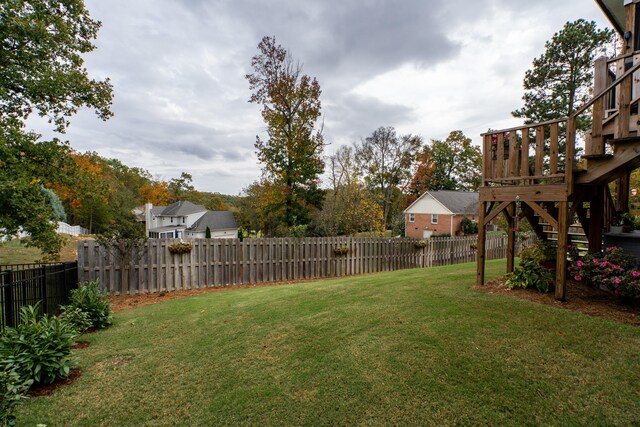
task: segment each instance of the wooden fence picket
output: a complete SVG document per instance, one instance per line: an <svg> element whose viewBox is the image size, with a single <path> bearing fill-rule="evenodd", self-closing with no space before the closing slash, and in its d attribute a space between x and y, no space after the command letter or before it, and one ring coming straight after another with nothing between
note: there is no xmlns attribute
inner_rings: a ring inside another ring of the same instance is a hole
<svg viewBox="0 0 640 427"><path fill-rule="evenodd" d="M191 239L192 251L185 254L170 254L169 247L173 242L169 240L149 239L144 253L137 263L129 267L120 265L115 257L94 241L78 241L79 281L99 279L108 291L114 294L126 293L121 282L121 268L128 268L129 293L147 293L271 282L347 276L420 267L427 267L476 261L477 236L470 236L428 239L424 247L415 246L420 239L399 239L339 236L335 237L278 238L224 239ZM507 235L488 235L486 241L486 259L504 258L506 254ZM533 245L536 239L531 236L517 242L517 250ZM337 248L346 248L347 253L341 254Z"/></svg>

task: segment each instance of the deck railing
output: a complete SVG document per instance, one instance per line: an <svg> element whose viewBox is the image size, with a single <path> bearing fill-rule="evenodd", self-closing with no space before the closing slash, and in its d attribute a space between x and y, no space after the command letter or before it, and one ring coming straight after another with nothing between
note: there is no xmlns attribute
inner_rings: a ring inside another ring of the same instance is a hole
<svg viewBox="0 0 640 427"><path fill-rule="evenodd" d="M591 100L567 117L483 133L483 185L527 185L545 183L551 184L558 183L573 184L573 173L565 173L574 170L576 146L576 127L578 118L591 108L592 120L592 133L585 137L585 157L605 154L605 137L603 133L604 125L615 120L614 138L623 138L629 136L630 127L631 105L639 102L640 98L633 98L633 76L640 67L640 61L634 65L625 65L626 56L609 60L602 58L596 61L594 73L595 77L594 96ZM612 68L627 67L626 71L611 81ZM613 102L616 106L616 110L609 109Z"/></svg>

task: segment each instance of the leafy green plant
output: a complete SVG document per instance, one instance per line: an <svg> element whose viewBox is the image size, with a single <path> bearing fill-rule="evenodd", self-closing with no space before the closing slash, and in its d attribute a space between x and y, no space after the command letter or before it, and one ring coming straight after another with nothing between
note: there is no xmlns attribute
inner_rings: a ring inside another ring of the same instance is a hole
<svg viewBox="0 0 640 427"><path fill-rule="evenodd" d="M64 305L60 306L61 312L58 317L62 320L70 324L74 327L78 334L82 334L83 333L92 326L92 321L89 313L85 311L78 307L71 305Z"/></svg>
<svg viewBox="0 0 640 427"><path fill-rule="evenodd" d="M82 283L77 289L71 291L70 300L70 305L79 309L84 312L88 313L91 322L90 326L99 329L105 328L112 323L112 312L110 299L107 291L100 289L100 285L99 280L97 280Z"/></svg>
<svg viewBox="0 0 640 427"><path fill-rule="evenodd" d="M14 328L7 328L0 336L0 368L5 369L13 367L21 379L30 379L38 383L51 383L58 379L66 378L71 370L77 363L71 351L77 333L73 325L58 318L45 315L38 318L39 308L39 303L34 306L25 306L20 309L20 324Z"/></svg>
<svg viewBox="0 0 640 427"><path fill-rule="evenodd" d="M543 263L549 261L555 261L557 257L557 246L555 242L541 241L537 242L533 245L529 247L522 250L519 255L520 259L524 261L533 261L539 263Z"/></svg>
<svg viewBox="0 0 640 427"><path fill-rule="evenodd" d="M467 217L465 216L461 221L461 229L464 235L471 235L478 234L478 224Z"/></svg>
<svg viewBox="0 0 640 427"><path fill-rule="evenodd" d="M15 367L9 365L0 371L0 427L11 426L16 425L16 420L13 414L15 407L21 404L27 397L26 393L34 380L21 378L14 368Z"/></svg>
<svg viewBox="0 0 640 427"><path fill-rule="evenodd" d="M525 289L530 288L534 288L543 293L546 293L554 289L554 277L552 273L535 260L522 260L521 258L520 265L514 271L508 275L504 285L509 289L520 288Z"/></svg>

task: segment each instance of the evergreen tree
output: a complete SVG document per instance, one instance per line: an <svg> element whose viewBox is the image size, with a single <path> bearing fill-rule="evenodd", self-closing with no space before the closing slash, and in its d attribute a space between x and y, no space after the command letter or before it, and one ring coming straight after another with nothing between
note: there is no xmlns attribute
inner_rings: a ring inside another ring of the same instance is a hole
<svg viewBox="0 0 640 427"><path fill-rule="evenodd" d="M524 106L511 114L515 117L525 118L526 123L541 122L568 116L589 100L590 96L589 91L593 81L593 64L596 58L605 54L608 46L613 42L615 33L612 29L598 30L594 21L578 20L568 23L545 44L545 52L539 57L533 60L533 68L526 72L523 84L525 91L523 98ZM578 120L578 131L586 131L591 128L590 117L586 115Z"/></svg>

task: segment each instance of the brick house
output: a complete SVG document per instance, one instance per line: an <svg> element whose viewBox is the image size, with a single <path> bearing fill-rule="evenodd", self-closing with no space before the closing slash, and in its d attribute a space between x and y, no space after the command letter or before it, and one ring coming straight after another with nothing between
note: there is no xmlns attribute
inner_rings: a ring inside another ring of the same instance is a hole
<svg viewBox="0 0 640 427"><path fill-rule="evenodd" d="M404 210L405 220L405 237L424 238L433 235L449 234L453 236L459 234L461 227L461 221L465 217L475 221L478 213L478 192L450 191L425 191L420 197Z"/></svg>

